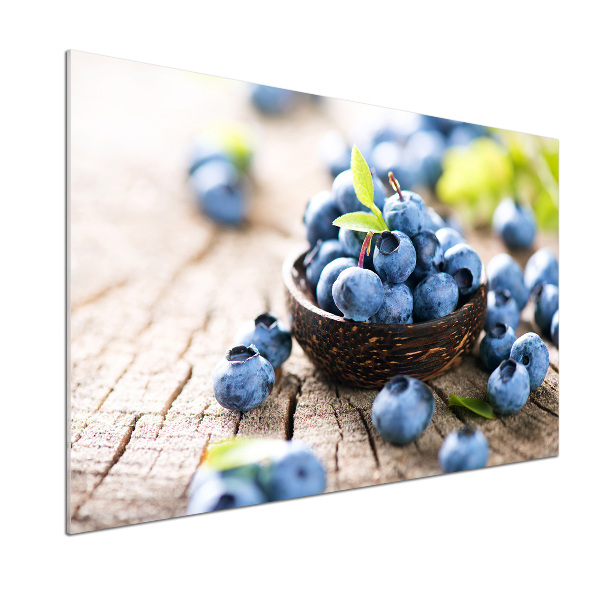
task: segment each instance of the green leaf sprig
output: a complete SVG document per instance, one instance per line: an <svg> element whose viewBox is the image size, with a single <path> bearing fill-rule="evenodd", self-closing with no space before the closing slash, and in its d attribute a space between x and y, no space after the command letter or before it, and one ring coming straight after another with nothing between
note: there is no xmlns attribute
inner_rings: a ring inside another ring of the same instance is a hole
<svg viewBox="0 0 600 600"><path fill-rule="evenodd" d="M381 212L374 202L374 191L372 174L366 161L355 144L352 149L351 160L351 169L354 187L358 200L365 206L371 210L371 214L361 211L344 214L333 221L334 225L356 231L368 233L370 230L374 233L381 233L389 229L385 221Z"/></svg>
<svg viewBox="0 0 600 600"><path fill-rule="evenodd" d="M474 413L491 420L496 419L496 416L490 404L486 401L475 398L463 397L450 394L449 401L450 406L460 406L466 408Z"/></svg>

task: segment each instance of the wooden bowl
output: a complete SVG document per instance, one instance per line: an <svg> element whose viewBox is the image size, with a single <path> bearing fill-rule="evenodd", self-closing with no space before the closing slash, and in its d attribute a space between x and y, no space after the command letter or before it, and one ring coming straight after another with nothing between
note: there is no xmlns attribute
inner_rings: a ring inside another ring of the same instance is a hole
<svg viewBox="0 0 600 600"><path fill-rule="evenodd" d="M283 276L293 335L313 364L333 378L348 385L366 388L380 388L395 375L404 374L424 381L439 376L460 363L476 341L484 325L487 311L487 281L483 282L475 292L465 299L460 300L457 309L446 317L421 323L407 324L378 324L354 322L332 314L319 308L315 297L306 282L306 273L303 261L307 252L291 254L283 264Z"/></svg>

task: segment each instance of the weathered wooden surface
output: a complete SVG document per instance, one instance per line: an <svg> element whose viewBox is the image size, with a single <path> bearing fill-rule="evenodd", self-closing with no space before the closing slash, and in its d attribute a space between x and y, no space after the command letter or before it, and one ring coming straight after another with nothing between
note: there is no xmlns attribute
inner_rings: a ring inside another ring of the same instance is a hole
<svg viewBox="0 0 600 600"><path fill-rule="evenodd" d="M413 443L401 449L383 441L371 425L370 408L376 393L338 385L314 370L296 343L290 360L284 364L272 394L262 406L244 415L221 408L213 398L210 379L214 365L229 347L238 325L267 309L286 319L280 270L284 257L302 245L301 215L308 196L330 185L314 151L321 133L330 127L348 127L364 107L332 103L300 107L288 121L259 119L242 100L242 85L227 81L215 83L192 74L90 55L72 54L71 273L71 401L70 492L71 532L79 532L184 515L187 486L207 444L236 435L300 439L312 445L328 471L327 492L438 474L437 454L444 436L467 420L481 426L491 446L489 466L558 454L558 350L548 341L552 366L545 381L518 414L491 422L447 405L449 393L484 397L488 378L472 356L454 371L429 382L437 401L432 425ZM249 226L239 231L221 229L196 214L185 180L184 143L213 122L226 117L258 121L260 145L254 168L254 202ZM504 248L488 232L472 232L468 237L486 261ZM520 332L532 329L532 308L527 306ZM557 238L543 237L537 241L557 249ZM516 258L523 264L528 252Z"/></svg>

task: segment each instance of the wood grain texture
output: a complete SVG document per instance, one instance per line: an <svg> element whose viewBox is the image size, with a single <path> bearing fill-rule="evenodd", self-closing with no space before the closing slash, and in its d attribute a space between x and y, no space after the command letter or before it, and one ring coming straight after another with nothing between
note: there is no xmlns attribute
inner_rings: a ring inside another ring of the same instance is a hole
<svg viewBox="0 0 600 600"><path fill-rule="evenodd" d="M339 127L348 131L361 112L373 108L335 103L301 106L288 121L257 117L244 101L242 84L226 80L214 83L194 74L72 52L72 73L78 77L71 85L72 126L71 135L71 394L68 412L71 429L69 452L71 533L181 516L186 512L186 489L207 444L236 435L302 440L311 445L327 469L329 492L438 474L437 453L444 436L467 421L476 423L487 435L491 448L489 466L558 454L558 350L546 339L552 364L546 380L517 414L489 421L448 405L449 393L485 397L487 377L478 364L478 343L460 366L428 382L437 402L432 423L416 442L400 449L382 440L373 427L369 411L377 392L338 384L315 369L296 342L291 357L278 372L275 388L263 405L243 415L220 407L213 398L210 376L215 365L230 346L239 325L267 309L287 321L287 308L280 267L286 257L303 243L302 213L308 197L331 184L314 150L323 131ZM196 214L185 176L185 146L191 137L216 122L236 118L257 123L260 141L252 176L253 200L249 225L239 230L221 229ZM505 248L489 231L471 231L466 236L485 261ZM519 331L535 330L531 305L527 305ZM557 249L557 237L540 235L536 243ZM522 265L532 252L515 255Z"/></svg>

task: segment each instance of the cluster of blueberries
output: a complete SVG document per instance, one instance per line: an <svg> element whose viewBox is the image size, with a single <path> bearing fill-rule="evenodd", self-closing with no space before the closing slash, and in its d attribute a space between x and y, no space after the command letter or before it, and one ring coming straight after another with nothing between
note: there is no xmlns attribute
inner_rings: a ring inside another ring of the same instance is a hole
<svg viewBox="0 0 600 600"><path fill-rule="evenodd" d="M537 333L529 332L517 339L515 332L519 324L521 311L533 296L535 321L541 332L550 337L558 347L558 263L553 253L547 248L542 248L532 255L527 263L524 274L516 261L508 254L498 254L489 263L487 269L490 290L488 294L488 310L485 327L486 333L480 345L480 358L486 370L491 373L488 383L488 399L497 414L511 414L519 410L526 402L530 392L542 384L549 366L549 353L545 343Z"/></svg>
<svg viewBox="0 0 600 600"><path fill-rule="evenodd" d="M259 84L250 84L250 100L255 109L264 115L271 116L280 116L289 113L304 98L308 98L315 102L320 100L321 96L312 95L281 88L268 86Z"/></svg>
<svg viewBox="0 0 600 600"><path fill-rule="evenodd" d="M361 127L354 136L368 164L374 168L376 175L385 181L388 172L392 171L407 188L418 186L434 187L442 172L442 161L445 151L451 146L466 146L475 138L489 135L486 129L482 126L441 118L413 113L399 113L391 120L386 120L367 127ZM350 167L351 149L341 133L329 130L320 140L319 153L330 174L333 178Z"/></svg>
<svg viewBox="0 0 600 600"><path fill-rule="evenodd" d="M188 164L189 183L195 198L198 210L217 223L229 226L238 226L246 219L248 209L250 190L250 183L246 174L236 167L229 155L215 144L203 139L199 139L192 143L189 153Z"/></svg>
<svg viewBox="0 0 600 600"><path fill-rule="evenodd" d="M372 407L372 423L383 439L398 445L405 445L415 440L428 426L434 414L435 402L432 392L423 382L411 377L401 375L392 378L377 395ZM489 452L488 444L483 432L468 424L465 428L451 432L441 445L438 456L441 468L445 473L481 468L487 463Z"/></svg>
<svg viewBox="0 0 600 600"><path fill-rule="evenodd" d="M283 442L277 443L268 459L249 463L238 467L222 470L201 467L196 473L188 489L189 501L187 514L201 513L317 494L325 491L326 479L325 470L318 459L308 447L299 442ZM245 412L262 404L272 391L275 380L275 371L289 358L292 348L292 337L290 331L271 313L263 313L240 327L235 336L234 345L218 363L213 373L213 392L218 403L227 409Z"/></svg>
<svg viewBox="0 0 600 600"><path fill-rule="evenodd" d="M214 370L212 379L214 395L220 405L230 410L245 411L255 408L264 402L272 390L275 380L275 371L289 358L292 348L292 337L288 328L271 313L264 313L242 325L235 336L234 345L218 363Z"/></svg>
<svg viewBox="0 0 600 600"><path fill-rule="evenodd" d="M326 473L321 463L308 447L297 441L274 441L272 453L267 459L224 470L214 470L203 466L197 470L188 489L188 501L187 514L203 513L313 495L323 493L326 486Z"/></svg>
<svg viewBox="0 0 600 600"><path fill-rule="evenodd" d="M328 312L356 321L390 324L432 320L446 316L455 310L461 297L468 296L479 287L482 275L482 262L473 248L467 244L459 231L449 225L431 208L427 209L420 195L404 189L386 198L385 186L377 176L373 175L374 203L381 211L389 230L374 236L371 244L375 247L359 267L359 259L366 234L332 225L332 221L344 213L369 210L359 202L355 192L351 170L345 170L335 178L331 190L318 193L310 199L304 214L306 236L311 248L305 259L307 284L315 294L319 307Z"/></svg>

